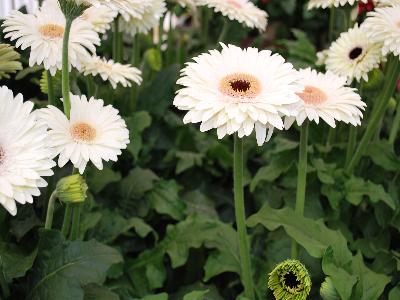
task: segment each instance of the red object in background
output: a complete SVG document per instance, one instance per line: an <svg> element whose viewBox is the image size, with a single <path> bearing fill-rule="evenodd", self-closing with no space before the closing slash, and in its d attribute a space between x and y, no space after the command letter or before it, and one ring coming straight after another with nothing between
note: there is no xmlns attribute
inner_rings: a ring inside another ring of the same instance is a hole
<svg viewBox="0 0 400 300"><path fill-rule="evenodd" d="M374 10L375 6L374 5L373 0L368 0L368 2L366 3L359 3L358 6L358 14L363 14L364 12L368 12Z"/></svg>
<svg viewBox="0 0 400 300"><path fill-rule="evenodd" d="M267 4L269 1L270 0L260 0L261 4Z"/></svg>

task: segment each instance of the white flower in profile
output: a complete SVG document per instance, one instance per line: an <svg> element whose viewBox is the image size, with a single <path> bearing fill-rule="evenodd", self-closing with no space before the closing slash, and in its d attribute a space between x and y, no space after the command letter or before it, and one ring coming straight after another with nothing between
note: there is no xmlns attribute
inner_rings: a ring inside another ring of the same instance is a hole
<svg viewBox="0 0 400 300"><path fill-rule="evenodd" d="M85 10L84 13L79 17L92 24L94 29L96 32L104 34L105 32L111 28L111 24L118 14L119 13L106 6L102 5L101 5L97 7L91 7Z"/></svg>
<svg viewBox="0 0 400 300"><path fill-rule="evenodd" d="M50 158L54 155L47 146L48 135L46 126L38 123L32 110L34 105L31 101L24 102L21 93L14 97L12 91L4 86L0 88L0 204L12 215L16 215L17 211L16 202L20 204L33 203L33 196L39 196L40 192L39 188L47 186L46 181L41 177L54 175L51 168L55 166L54 161Z"/></svg>
<svg viewBox="0 0 400 300"><path fill-rule="evenodd" d="M349 4L349 5L353 5L357 2L360 2L367 3L368 0L309 0L308 5L308 9L321 8L326 9L324 8L335 7L343 6Z"/></svg>
<svg viewBox="0 0 400 300"><path fill-rule="evenodd" d="M136 84L140 85L142 81L141 74L140 70L130 65L125 65L118 63L116 63L112 60L107 60L103 58L96 56L92 56L82 61L82 71L85 76L90 75L94 76L99 75L103 81L109 81L113 88L115 89L119 83L124 87L131 87L131 82L135 82Z"/></svg>
<svg viewBox="0 0 400 300"><path fill-rule="evenodd" d="M117 161L117 156L121 154L121 150L126 148L129 141L129 133L125 121L121 118L117 109L110 105L104 106L103 100L94 99L93 97L87 100L86 96L79 96L71 95L71 104L70 119L68 120L64 113L57 108L52 106L39 110L39 116L43 122L49 129L49 143L51 147L57 155L59 154L58 164L61 168L70 160L82 175L89 160L99 169L103 170L103 161Z"/></svg>
<svg viewBox="0 0 400 300"><path fill-rule="evenodd" d="M363 27L359 28L356 24L355 27L348 30L348 32L343 32L337 40L333 42L328 51L328 56L326 60L326 68L338 76L347 77L349 83L354 79L361 82L361 79L368 81L368 73L374 69L379 67L382 57L381 50L382 44L371 41Z"/></svg>
<svg viewBox="0 0 400 300"><path fill-rule="evenodd" d="M268 50L259 51L254 48L241 49L235 46L222 44L222 51L212 50L197 57L182 70L182 77L176 82L184 87L177 92L173 103L178 109L188 111L184 118L184 123L201 123L200 128L202 132L215 128L220 139L226 135L230 135L237 132L239 137L248 136L255 130L258 146L270 139L274 128L283 129L284 124L281 118L284 115L294 116L297 114L296 105L300 100L296 93L301 92L304 88L298 84L299 75L292 65L285 62L283 57Z"/></svg>
<svg viewBox="0 0 400 300"><path fill-rule="evenodd" d="M366 105L361 99L354 88L346 87L346 77L340 77L328 71L327 73L320 73L314 70L309 68L298 71L301 77L300 82L304 86L304 90L297 95L303 100L299 104L298 111L298 115L294 117L285 117L285 128L288 129L296 119L299 126L306 120L315 121L318 125L320 118L332 127L336 127L336 121L343 122L347 124L349 123L355 126L361 125L361 120L363 116L362 111L365 109Z"/></svg>
<svg viewBox="0 0 400 300"><path fill-rule="evenodd" d="M392 53L396 56L400 56L400 4L392 7L376 8L376 10L368 13L368 16L362 25L365 29L369 38L374 42L383 44L382 51L383 55L387 55L388 53Z"/></svg>
<svg viewBox="0 0 400 300"><path fill-rule="evenodd" d="M136 18L140 18L148 4L146 3L150 0L89 0L93 6L98 7L104 5L110 8L116 12L122 15L122 16L127 22L131 17Z"/></svg>
<svg viewBox="0 0 400 300"><path fill-rule="evenodd" d="M217 0L196 0L196 5L202 5L207 6L214 9L215 12L220 12L231 20L235 20L245 25L250 28L256 28L261 31L266 30L268 14L263 10L259 8L250 1L248 0L227 0L223 1Z"/></svg>
<svg viewBox="0 0 400 300"><path fill-rule="evenodd" d="M49 70L54 77L57 70L61 70L62 66L62 46L66 20L59 6L57 1L47 1L34 15L24 14L18 11L13 11L6 19L3 24L5 37L13 41L16 40L16 46L23 50L30 48L29 66L44 64L45 70ZM79 69L80 65L79 63L82 58L90 55L89 51L94 53L96 49L95 46L100 44L100 40L98 34L93 30L93 26L88 22L81 19L77 19L72 22L69 44L69 61L71 65Z"/></svg>
<svg viewBox="0 0 400 300"><path fill-rule="evenodd" d="M137 17L132 16L129 20L122 19L120 25L121 23L121 30L133 36L137 33L141 33L146 34L153 28L158 25L160 20L166 11L167 10L166 6L166 2L163 0L147 0L145 3L145 7L142 13Z"/></svg>

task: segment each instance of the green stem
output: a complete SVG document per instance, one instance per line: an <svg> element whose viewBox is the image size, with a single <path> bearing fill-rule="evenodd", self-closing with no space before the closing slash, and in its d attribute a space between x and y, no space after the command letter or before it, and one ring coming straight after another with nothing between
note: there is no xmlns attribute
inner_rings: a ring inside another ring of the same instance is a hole
<svg viewBox="0 0 400 300"><path fill-rule="evenodd" d="M222 30L218 39L218 44L224 42L227 34L229 30L230 24L228 21L224 20L224 24Z"/></svg>
<svg viewBox="0 0 400 300"><path fill-rule="evenodd" d="M353 126L350 125L349 136L348 142L347 145L346 155L345 166L348 166L350 162L354 152L356 146L357 140L357 127Z"/></svg>
<svg viewBox="0 0 400 300"><path fill-rule="evenodd" d="M69 71L69 38L72 22L73 20L67 17L65 30L63 40L62 63L62 88L63 100L64 112L68 119L70 116L70 111L71 107L70 98L70 94Z"/></svg>
<svg viewBox="0 0 400 300"><path fill-rule="evenodd" d="M67 237L70 230L72 213L72 206L71 204L67 204L65 210L63 222L61 231L64 237Z"/></svg>
<svg viewBox="0 0 400 300"><path fill-rule="evenodd" d="M133 40L132 50L131 57L131 65L135 67L139 67L140 61L140 38L138 34L136 34ZM139 89L137 84L133 83L131 89L131 100L129 103L129 109L132 114L135 110L136 110L138 97L138 93Z"/></svg>
<svg viewBox="0 0 400 300"><path fill-rule="evenodd" d="M158 48L160 52L161 54L162 52L162 48L161 50L163 41L164 27L164 23L165 17L162 17L160 20L159 29L159 33L158 31L159 37L158 44Z"/></svg>
<svg viewBox="0 0 400 300"><path fill-rule="evenodd" d="M297 185L296 198L295 211L297 215L302 216L304 215L305 199L306 191L307 169L307 155L308 133L308 125L309 127L308 121L305 121L301 127L300 138L299 159L298 168ZM298 246L296 242L292 239L292 258L295 259L298 257Z"/></svg>
<svg viewBox="0 0 400 300"><path fill-rule="evenodd" d="M365 132L349 164L346 169L347 174L352 174L355 168L360 161L371 139L376 132L378 128L379 122L384 115L390 99L394 92L396 87L397 81L399 77L400 71L400 60L392 55L391 55L388 60L386 68L385 84L381 92L378 97L376 108L372 113L367 127Z"/></svg>
<svg viewBox="0 0 400 300"><path fill-rule="evenodd" d="M202 39L205 46L207 49L208 40L210 15L210 11L208 7L204 7L202 10Z"/></svg>
<svg viewBox="0 0 400 300"><path fill-rule="evenodd" d="M79 234L80 220L81 204L79 202L78 204L74 204L73 211L72 225L70 238L71 240L75 240L78 238Z"/></svg>
<svg viewBox="0 0 400 300"><path fill-rule="evenodd" d="M9 298L10 296L10 292L7 281L6 280L5 275L3 271L2 262L0 258L0 284L2 292L3 295L5 299Z"/></svg>
<svg viewBox="0 0 400 300"><path fill-rule="evenodd" d="M329 27L329 31L328 32L329 36L329 40L331 43L334 39L334 34L336 22L336 10L334 6L333 5L330 9Z"/></svg>
<svg viewBox="0 0 400 300"><path fill-rule="evenodd" d="M46 218L45 225L45 229L50 229L52 228L54 213L55 205L55 201L57 198L56 193L54 190L49 199L48 205Z"/></svg>
<svg viewBox="0 0 400 300"><path fill-rule="evenodd" d="M93 80L93 76L92 78L89 74L87 77L86 75L86 81L87 95L89 98L95 96L95 88Z"/></svg>
<svg viewBox="0 0 400 300"><path fill-rule="evenodd" d="M328 135L327 140L326 146L329 150L335 141L336 133L336 128L329 127Z"/></svg>
<svg viewBox="0 0 400 300"><path fill-rule="evenodd" d="M173 57L174 41L174 32L172 29L172 17L170 17L169 21L169 27L167 43L167 49L166 60L166 64L169 65L173 63L172 61L174 56Z"/></svg>
<svg viewBox="0 0 400 300"><path fill-rule="evenodd" d="M54 81L52 76L49 70L45 71L47 72L46 77L47 77L48 95L48 104L51 105L55 106L56 104L55 98Z"/></svg>
<svg viewBox="0 0 400 300"><path fill-rule="evenodd" d="M235 211L237 230L239 245L239 249L241 268L241 276L245 291L245 296L249 299L254 299L254 292L251 268L251 264L245 220L246 219L244 201L243 178L243 140L236 135L234 137L234 193Z"/></svg>
<svg viewBox="0 0 400 300"><path fill-rule="evenodd" d="M119 17L118 17L114 20L113 35L113 60L116 62L121 62L122 58L122 47L123 45L122 34L119 30Z"/></svg>
<svg viewBox="0 0 400 300"><path fill-rule="evenodd" d="M395 115L390 132L389 138L389 142L392 146L394 144L400 127L400 100L397 106Z"/></svg>

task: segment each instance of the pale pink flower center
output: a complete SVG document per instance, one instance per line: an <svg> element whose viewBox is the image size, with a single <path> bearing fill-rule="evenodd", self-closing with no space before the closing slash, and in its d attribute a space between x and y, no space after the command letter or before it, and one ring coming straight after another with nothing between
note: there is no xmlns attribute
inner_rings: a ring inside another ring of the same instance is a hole
<svg viewBox="0 0 400 300"><path fill-rule="evenodd" d="M72 136L75 141L82 142L92 142L96 137L96 129L86 123L80 122L73 125L70 130Z"/></svg>
<svg viewBox="0 0 400 300"><path fill-rule="evenodd" d="M321 90L318 88L311 86L306 86L303 92L296 94L307 104L316 105L325 102L328 98L325 92Z"/></svg>

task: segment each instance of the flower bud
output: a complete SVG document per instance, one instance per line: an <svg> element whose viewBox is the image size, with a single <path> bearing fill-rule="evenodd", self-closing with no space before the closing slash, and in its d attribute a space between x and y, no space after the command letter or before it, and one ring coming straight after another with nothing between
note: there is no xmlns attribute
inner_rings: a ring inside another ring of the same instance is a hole
<svg viewBox="0 0 400 300"><path fill-rule="evenodd" d="M311 287L312 283L308 272L304 265L300 262L296 260L290 259L284 261L276 266L270 274L269 273L268 288L272 290L276 300L285 300L289 299L294 300L305 300L311 291Z"/></svg>
<svg viewBox="0 0 400 300"><path fill-rule="evenodd" d="M321 297L325 300L340 300L340 296L338 295L337 291L333 285L332 281L330 277L326 277L324 282L321 285L320 289L320 293Z"/></svg>
<svg viewBox="0 0 400 300"><path fill-rule="evenodd" d="M87 0L58 0L59 3L62 11L68 20L73 20L82 15L85 10L91 6L91 3Z"/></svg>
<svg viewBox="0 0 400 300"><path fill-rule="evenodd" d="M79 174L75 174L67 177L62 178L57 184L56 189L56 194L59 200L65 203L80 203L85 201L86 197L86 192L88 187L83 177Z"/></svg>

